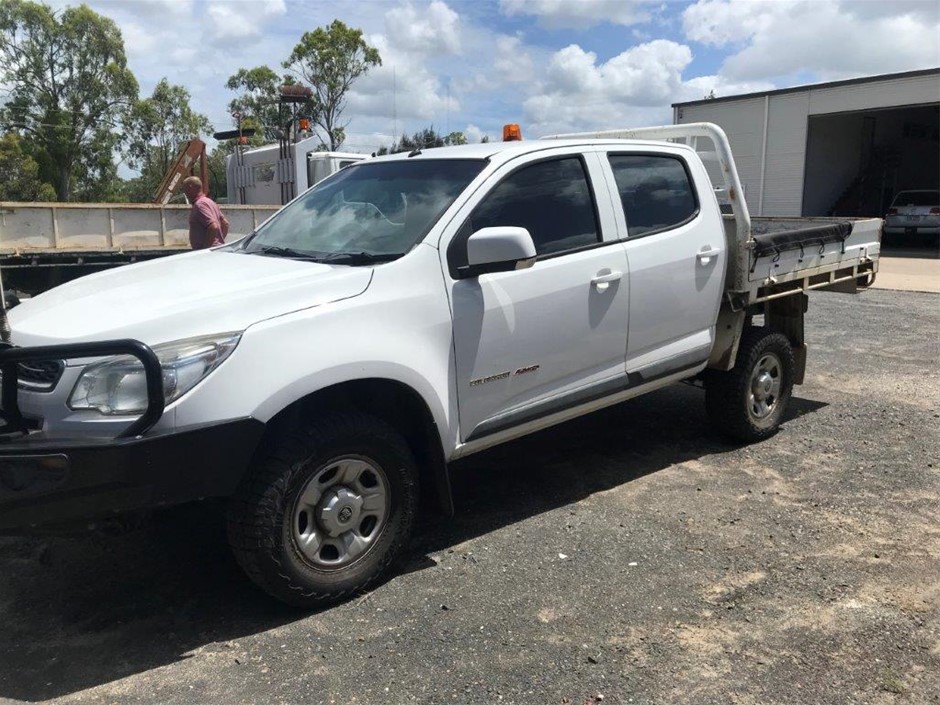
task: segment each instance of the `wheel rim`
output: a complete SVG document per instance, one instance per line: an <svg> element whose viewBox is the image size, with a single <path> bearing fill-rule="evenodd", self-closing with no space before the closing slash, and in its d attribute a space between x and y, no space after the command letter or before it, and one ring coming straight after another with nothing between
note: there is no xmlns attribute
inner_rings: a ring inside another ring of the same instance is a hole
<svg viewBox="0 0 940 705"><path fill-rule="evenodd" d="M768 420L777 408L782 384L782 365L780 360L775 354L766 353L759 360L752 372L748 389L748 410L753 419L760 422Z"/></svg>
<svg viewBox="0 0 940 705"><path fill-rule="evenodd" d="M297 549L310 564L321 569L341 569L358 560L372 548L386 525L389 513L389 483L382 469L370 459L358 456L345 456L326 463L315 472L299 493L292 512L292 536Z"/></svg>

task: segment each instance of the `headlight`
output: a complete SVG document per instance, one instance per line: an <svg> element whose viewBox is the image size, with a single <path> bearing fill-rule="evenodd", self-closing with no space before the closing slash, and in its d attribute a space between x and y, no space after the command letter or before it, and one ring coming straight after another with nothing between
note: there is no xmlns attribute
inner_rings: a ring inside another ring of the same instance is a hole
<svg viewBox="0 0 940 705"><path fill-rule="evenodd" d="M68 403L71 410L92 409L107 415L123 415L143 412L147 406L146 378L142 364L133 356L119 356L91 365L84 370L70 396ZM241 333L228 333L218 335L193 338L155 346L153 350L161 363L165 401L168 404L185 394L223 362L235 348L240 338Z"/></svg>

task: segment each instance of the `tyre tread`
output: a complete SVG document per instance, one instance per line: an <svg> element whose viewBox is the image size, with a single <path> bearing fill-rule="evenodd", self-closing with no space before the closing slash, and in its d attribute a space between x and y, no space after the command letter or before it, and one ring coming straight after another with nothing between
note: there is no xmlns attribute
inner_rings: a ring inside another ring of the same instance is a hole
<svg viewBox="0 0 940 705"><path fill-rule="evenodd" d="M352 412L344 412L325 416L306 426L285 431L273 440L267 454L261 458L230 502L227 515L228 541L238 563L251 580L271 595L287 603L303 607L310 607L336 601L366 589L382 574L393 560L410 533L417 493L417 483L413 456L405 441L386 423L368 415ZM384 443L410 462L411 472L406 472L407 493L403 518L391 540L390 548L364 581L351 588L322 591L308 590L283 566L280 554L280 530L283 508L295 474L306 459L337 439L352 439L365 436Z"/></svg>
<svg viewBox="0 0 940 705"><path fill-rule="evenodd" d="M754 442L770 437L778 431L780 418L784 414L791 395L794 363L792 348L786 335L763 327L748 327L743 331L734 367L729 371L710 371L706 377L706 407L709 418L714 427L725 435L737 441ZM781 356L781 362L787 380L778 403L782 406L776 422L765 428L760 428L752 423L742 402L746 396L752 368L769 347Z"/></svg>

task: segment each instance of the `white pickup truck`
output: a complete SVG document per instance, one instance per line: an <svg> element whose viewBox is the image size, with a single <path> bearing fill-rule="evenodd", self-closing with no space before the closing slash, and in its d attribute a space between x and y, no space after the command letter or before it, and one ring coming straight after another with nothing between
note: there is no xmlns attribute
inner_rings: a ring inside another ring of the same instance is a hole
<svg viewBox="0 0 940 705"><path fill-rule="evenodd" d="M1 351L3 428L0 434L0 531L20 531L209 497L227 497L230 543L240 563L258 586L285 602L308 607L366 587L386 570L408 539L422 492L451 512L448 462L678 381L704 380L706 408L718 430L748 442L774 433L806 365L803 322L809 288L852 290L871 283L878 265L880 221L751 221L725 135L714 125L698 124L551 139L429 149L363 161L324 179L239 242L93 274L42 294L10 311L11 341Z"/></svg>

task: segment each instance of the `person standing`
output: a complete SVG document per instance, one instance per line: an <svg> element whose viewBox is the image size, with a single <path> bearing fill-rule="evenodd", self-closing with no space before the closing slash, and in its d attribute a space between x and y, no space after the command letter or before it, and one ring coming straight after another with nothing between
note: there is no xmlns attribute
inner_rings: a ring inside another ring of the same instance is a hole
<svg viewBox="0 0 940 705"><path fill-rule="evenodd" d="M202 191L202 183L200 178L196 176L190 176L183 180L182 188L187 198L192 204L189 221L189 236L190 244L193 250L204 249L224 244L229 228L229 222L222 213L218 205Z"/></svg>

